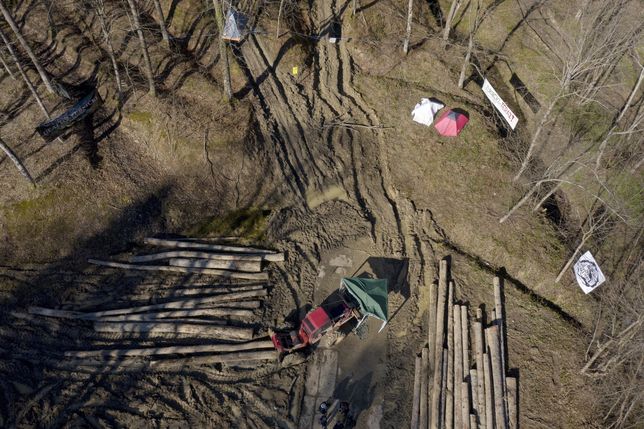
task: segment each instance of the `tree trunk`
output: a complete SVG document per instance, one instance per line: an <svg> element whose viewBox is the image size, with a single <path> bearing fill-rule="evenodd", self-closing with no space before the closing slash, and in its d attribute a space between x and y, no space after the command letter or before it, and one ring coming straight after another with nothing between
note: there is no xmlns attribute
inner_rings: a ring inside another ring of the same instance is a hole
<svg viewBox="0 0 644 429"><path fill-rule="evenodd" d="M0 138L0 148L12 161L15 165L18 170L24 177L28 179L33 186L36 187L36 185L33 179L25 167L20 160L11 149L9 146L7 146Z"/></svg>
<svg viewBox="0 0 644 429"><path fill-rule="evenodd" d="M160 20L159 23L163 39L166 44L167 47L170 48L170 39L165 23L165 19L162 8L160 4L159 0L153 0L153 1L155 8Z"/></svg>
<svg viewBox="0 0 644 429"><path fill-rule="evenodd" d="M508 429L507 423L503 384L503 370L501 360L501 354L499 338L499 331L498 326L494 325L485 330L489 349L492 371L492 377L494 401L494 406L496 425L496 429Z"/></svg>
<svg viewBox="0 0 644 429"><path fill-rule="evenodd" d="M454 423L453 427L457 429L462 429L463 425L462 418L462 406L461 385L463 378L462 326L461 320L462 321L460 312L461 308L459 304L453 304L454 336L454 380L453 385L454 401L453 399L454 408L453 413Z"/></svg>
<svg viewBox="0 0 644 429"><path fill-rule="evenodd" d="M466 72L470 62L471 53L473 48L474 33L471 31L469 38L467 51L464 60L460 73L459 77L458 86L461 90L463 87Z"/></svg>
<svg viewBox="0 0 644 429"><path fill-rule="evenodd" d="M105 13L104 4L102 0L96 0L94 3L95 12L98 18L106 47L113 68L118 94L119 104L122 102L123 90L121 78L116 58L114 49L109 31Z"/></svg>
<svg viewBox="0 0 644 429"><path fill-rule="evenodd" d="M280 0L279 8L278 13L277 21L276 36L277 40L280 36L280 23L284 0Z"/></svg>
<svg viewBox="0 0 644 429"><path fill-rule="evenodd" d="M202 268L209 268L227 270L231 270L249 272L261 272L261 262L243 261L232 261L203 259L181 258L173 258L168 261L170 266Z"/></svg>
<svg viewBox="0 0 644 429"><path fill-rule="evenodd" d="M154 79L154 74L146 40L145 39L140 21L138 12L136 7L135 0L127 0L128 5L129 5L136 30L138 37L140 42L145 64L145 71L147 78L149 86L149 90L152 95L156 97L156 91Z"/></svg>
<svg viewBox="0 0 644 429"><path fill-rule="evenodd" d="M413 389L412 415L411 417L411 429L418 429L419 418L420 398L420 391L422 362L421 357L417 356L416 355L415 362L414 382Z"/></svg>
<svg viewBox="0 0 644 429"><path fill-rule="evenodd" d="M452 22L455 15L458 9L460 8L461 0L452 0L449 12L445 22L445 26L443 34L443 41L447 43L451 29Z"/></svg>
<svg viewBox="0 0 644 429"><path fill-rule="evenodd" d="M637 81L628 98L614 122L613 125L604 138L599 147L598 154L595 166L597 170L600 167L604 152L607 146L609 140L621 119L622 119L629 107L638 91L644 77L644 67L642 67Z"/></svg>
<svg viewBox="0 0 644 429"><path fill-rule="evenodd" d="M409 44L411 33L412 27L413 5L413 0L409 0L407 22L405 39L404 40L403 51L406 55L408 52Z"/></svg>
<svg viewBox="0 0 644 429"><path fill-rule="evenodd" d="M215 18L219 33L218 37L220 57L222 61L222 67L224 91L224 97L229 103L233 97L228 56L227 44L223 38L224 28L224 18L222 9L221 0L213 0L213 4L215 11Z"/></svg>
<svg viewBox="0 0 644 429"><path fill-rule="evenodd" d="M558 283L569 268L573 264L574 260L578 253L592 235L593 229L583 234L582 239L578 246L575 249L573 253L564 266L561 270L556 278L555 283Z"/></svg>
<svg viewBox="0 0 644 429"><path fill-rule="evenodd" d="M439 277L438 294L436 314L436 329L434 334L435 352L433 382L431 402L430 425L431 429L438 429L440 426L441 414L440 402L441 404L441 388L443 380L443 353L445 330L446 305L448 289L448 270L447 261L443 259L439 265Z"/></svg>
<svg viewBox="0 0 644 429"><path fill-rule="evenodd" d="M253 336L253 329L228 326L196 324L164 322L94 322L94 331L99 332L126 333L144 333L149 335L170 333L173 334L185 334L197 336L205 336L229 340L250 340Z"/></svg>
<svg viewBox="0 0 644 429"><path fill-rule="evenodd" d="M454 319L453 315L454 287L453 281L449 281L448 288L447 311L447 372L446 393L445 404L444 421L443 426L447 429L454 429Z"/></svg>
<svg viewBox="0 0 644 429"><path fill-rule="evenodd" d="M197 243L192 241L174 240L151 238L145 238L143 244L160 246L193 249L199 249L217 251L236 253L255 254L262 254L266 260L275 261L278 259L268 259L269 255L278 254L280 253L270 250L250 247L238 246L231 246L216 244ZM283 254L280 260L283 261Z"/></svg>
<svg viewBox="0 0 644 429"><path fill-rule="evenodd" d="M0 61L6 71L12 79L16 80L15 76L13 74L3 58L1 54L0 55Z"/></svg>
<svg viewBox="0 0 644 429"><path fill-rule="evenodd" d="M49 77L46 71L44 70L36 56L22 35L18 27L6 6L4 1L0 1L0 10L5 18L10 27L15 34L19 42L30 58L38 72L42 80L49 92L55 93Z"/></svg>
<svg viewBox="0 0 644 429"><path fill-rule="evenodd" d="M419 407L419 428L424 429L428 427L428 405L429 387L428 383L429 379L428 374L428 359L429 351L428 347L424 347L421 352L421 383Z"/></svg>
<svg viewBox="0 0 644 429"><path fill-rule="evenodd" d="M12 46L10 42L7 38L5 34L0 30L0 37L7 48L15 63L17 68L23 79L28 88L47 119L50 119L50 115L42 100L38 94L34 86L27 75L22 66L17 55Z"/></svg>
<svg viewBox="0 0 644 429"><path fill-rule="evenodd" d="M237 253L238 254L218 253L213 253L200 251L182 250L170 251L151 254L134 256L129 258L130 263L140 263L175 258L195 258L228 261L240 261L259 262L265 259L264 256L272 256L270 255L252 255Z"/></svg>

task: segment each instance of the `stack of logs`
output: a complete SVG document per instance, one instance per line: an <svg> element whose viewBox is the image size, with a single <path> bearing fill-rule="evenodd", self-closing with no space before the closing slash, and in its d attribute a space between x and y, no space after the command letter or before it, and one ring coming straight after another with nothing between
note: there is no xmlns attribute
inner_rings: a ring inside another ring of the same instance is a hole
<svg viewBox="0 0 644 429"><path fill-rule="evenodd" d="M449 268L447 260L441 260L439 270L439 283L431 285L429 302L428 344L416 358L411 429L439 428L458 429L518 429L518 407L517 378L507 375L506 345L502 287L499 277L494 278L494 294L495 302L490 325L486 324L484 310L480 306L476 311L476 319L472 324L473 337L471 336L467 305L455 303L454 283L449 277ZM473 341L470 349L470 337Z"/></svg>
<svg viewBox="0 0 644 429"><path fill-rule="evenodd" d="M266 281L219 284L209 282L200 287L172 288L170 296L160 302L155 302L123 308L113 308L96 311L75 311L37 307L30 307L27 312L32 315L63 319L84 323L91 323L95 332L103 335L120 337L124 335L148 342L157 338L166 342L164 346L70 351L65 352L66 365L72 368L118 363L122 367L168 368L173 366L275 360L277 356L271 340L266 338L256 338L253 326L254 310L260 307L262 299L268 294ZM136 263L170 259L170 265L153 266L95 261L101 265L118 268L164 267L175 271L236 278L250 274L268 274L261 272L261 262L284 260L283 254L262 249L172 240L145 239L147 244L172 245L182 248L187 245L201 250L173 251L132 257L131 261ZM181 339L180 344L165 346L169 338ZM218 250L219 253L204 252L203 250ZM261 280L265 278L254 276L251 280ZM197 344L186 345L187 340Z"/></svg>
<svg viewBox="0 0 644 429"><path fill-rule="evenodd" d="M257 280L268 280L268 273L262 272L263 262L279 262L284 261L284 254L279 252L264 249L231 245L206 243L190 239L172 239L144 238L144 244L172 248L172 250L151 254L134 256L130 258L129 263L91 259L87 261L93 264L117 268L151 271L163 271L183 273L202 274L236 279ZM162 265L157 261L168 261Z"/></svg>

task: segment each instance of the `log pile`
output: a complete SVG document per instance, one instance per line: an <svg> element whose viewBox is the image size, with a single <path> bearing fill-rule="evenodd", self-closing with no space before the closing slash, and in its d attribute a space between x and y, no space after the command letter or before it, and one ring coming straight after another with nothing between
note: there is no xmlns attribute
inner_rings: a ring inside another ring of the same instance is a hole
<svg viewBox="0 0 644 429"><path fill-rule="evenodd" d="M228 279L250 279L259 281L251 283L228 283L224 285L192 283L189 288L171 286L171 295L160 299L117 308L118 302L92 311L70 310L68 305L60 309L29 307L27 311L31 316L62 319L85 327L90 326L95 336L119 339L125 337L127 348L105 348L105 341L100 339L100 349L86 350L71 350L64 352L66 359L63 366L70 369L78 369L109 365L120 369L167 368L218 363L234 364L278 359L271 340L257 338L255 330L257 325L253 319L262 299L268 295L266 280L268 276L262 269L264 263L284 260L284 254L263 249L177 240L145 239L146 244L187 249L135 256L127 263L89 260L96 264L111 267L151 271L161 267L208 275L224 276ZM169 265L147 265L162 260L168 261Z"/></svg>
<svg viewBox="0 0 644 429"><path fill-rule="evenodd" d="M143 244L173 249L172 250L149 254L133 256L128 262L91 259L87 261L93 264L115 268L149 271L160 271L199 274L236 279L264 281L268 280L268 273L264 272L263 268L267 262L279 262L284 261L284 253L265 249L233 245L207 243L189 239L169 239L145 238Z"/></svg>
<svg viewBox="0 0 644 429"><path fill-rule="evenodd" d="M428 344L422 348L420 355L415 357L415 370L411 424L412 429L438 428L459 429L518 429L518 378L508 375L502 282L498 277L494 278L494 305L491 322L487 323L483 306L476 309L476 317L470 322L468 306L456 301L453 282L450 278L448 260L440 261L438 284L430 285L428 320Z"/></svg>

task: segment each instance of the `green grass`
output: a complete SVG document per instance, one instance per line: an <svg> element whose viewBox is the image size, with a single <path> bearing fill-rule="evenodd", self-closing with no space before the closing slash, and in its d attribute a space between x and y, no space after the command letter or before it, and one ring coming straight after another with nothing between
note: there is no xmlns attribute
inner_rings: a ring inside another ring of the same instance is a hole
<svg viewBox="0 0 644 429"><path fill-rule="evenodd" d="M151 123L152 121L152 115L150 112L144 111L133 111L125 115L127 118L135 122L140 123L147 125Z"/></svg>

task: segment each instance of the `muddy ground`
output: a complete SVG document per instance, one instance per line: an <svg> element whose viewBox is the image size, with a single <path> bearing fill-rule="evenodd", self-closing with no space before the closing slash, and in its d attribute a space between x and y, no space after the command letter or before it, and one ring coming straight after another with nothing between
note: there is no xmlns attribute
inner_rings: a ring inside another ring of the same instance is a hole
<svg viewBox="0 0 644 429"><path fill-rule="evenodd" d="M474 84L463 91L455 87L454 64L442 57L439 42L425 41L406 58L386 43L379 50L357 41L328 42L327 37L340 27L353 30L349 1L321 0L302 11L318 40L252 34L233 48L236 98L230 107L221 100L212 24L199 21L189 46L202 68L194 73L192 60L166 66L164 87L176 90L155 100L140 91L130 95L121 115L107 104L100 113L109 132L96 146L101 162L93 166L84 141L73 135L62 143L42 144L31 130L39 113L5 75L2 82L5 110L20 97L3 132L35 175L39 188L32 191L3 158L0 233L2 320L0 327L0 427L307 427L300 418L327 392L351 400L361 428L397 428L409 425L414 358L426 339L427 286L437 277L438 260L450 255L459 297L471 306L493 302L492 276L505 267L509 362L519 372L521 425L525 428L597 427L592 388L580 376L592 306L572 283L553 284L563 248L547 218L524 215L501 227L497 220L515 193L509 184L512 170L486 117L489 107ZM141 250L140 238L153 234L212 236L242 235L240 240L286 252L287 260L270 267L270 295L253 322L259 338L271 327L292 327L306 310L321 301L341 275L352 275L367 260L373 273L392 276L388 327L377 336L372 329L364 341L352 336L325 353L324 346L302 356L306 359L252 366L189 365L179 370L124 371L113 365L83 372L65 366L64 351L76 349L196 343L194 338L148 338L98 335L87 325L24 316L27 305L89 310L161 300L175 288L218 281L194 276L140 274L87 266L87 256L124 256ZM411 121L408 114L421 97L434 96L470 112L470 124L458 139L447 139ZM85 50L75 22L64 20L66 27L50 45L51 65L74 64ZM326 353L338 362L334 382L321 393L309 385L311 367ZM182 17L198 8L188 1ZM76 78L87 77L87 69L78 68ZM37 8L25 21L38 20ZM91 53L81 63L93 63Z"/></svg>

